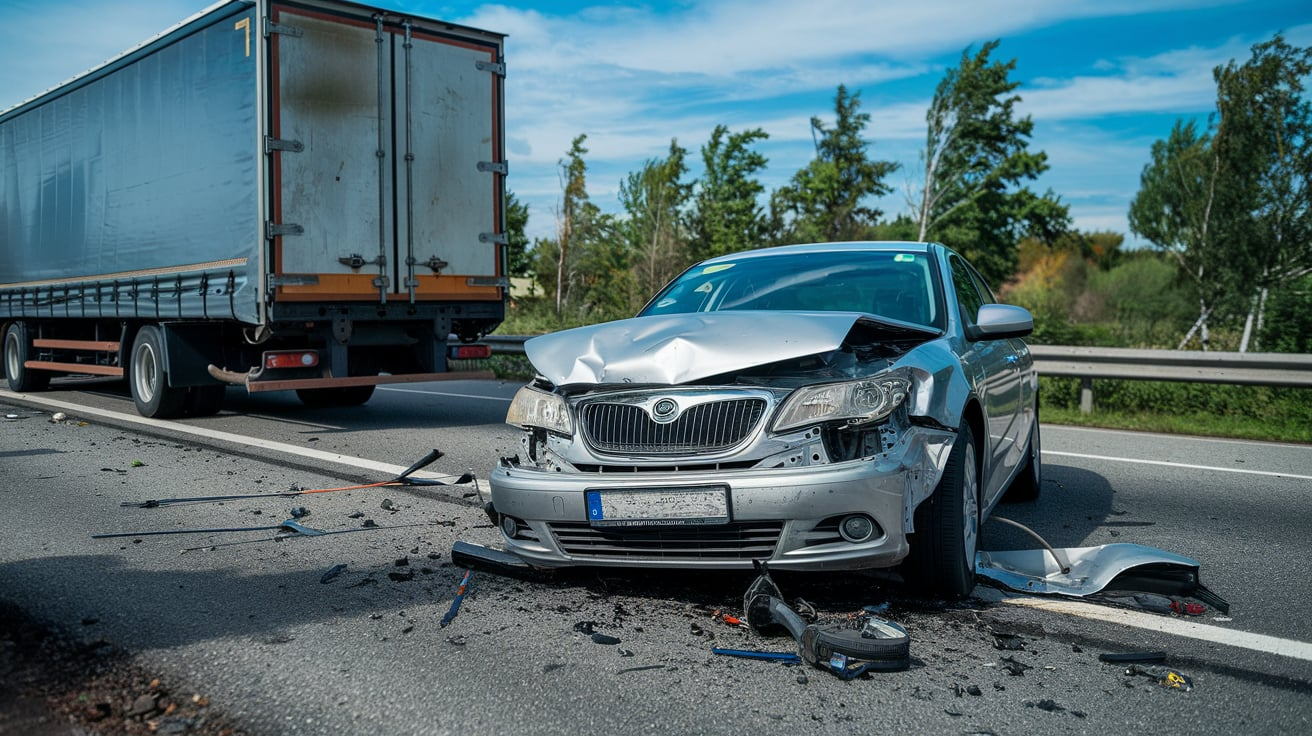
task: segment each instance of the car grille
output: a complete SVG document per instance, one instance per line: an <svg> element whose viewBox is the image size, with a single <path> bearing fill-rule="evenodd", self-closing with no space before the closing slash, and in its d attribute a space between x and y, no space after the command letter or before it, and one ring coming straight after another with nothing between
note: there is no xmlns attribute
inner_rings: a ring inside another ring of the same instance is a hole
<svg viewBox="0 0 1312 736"><path fill-rule="evenodd" d="M772 556L784 523L769 521L720 525L610 529L593 528L588 523L554 522L549 525L561 549L574 557L652 559L686 561L698 560L723 561L766 559Z"/></svg>
<svg viewBox="0 0 1312 736"><path fill-rule="evenodd" d="M662 424L655 422L641 406L624 403L598 402L586 404L582 410L582 426L590 444L599 451L613 453L635 453L649 455L673 455L722 451L733 447L746 439L759 423L766 409L766 400L759 398L743 398L708 402L690 407L672 422Z"/></svg>

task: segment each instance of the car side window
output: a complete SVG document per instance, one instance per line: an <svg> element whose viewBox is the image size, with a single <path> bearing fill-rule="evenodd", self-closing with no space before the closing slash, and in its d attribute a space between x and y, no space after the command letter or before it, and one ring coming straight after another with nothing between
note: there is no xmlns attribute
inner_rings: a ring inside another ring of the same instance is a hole
<svg viewBox="0 0 1312 736"><path fill-rule="evenodd" d="M965 324L974 324L981 306L986 302L976 284L976 280L971 270L962 259L954 255L949 259L953 284L960 310L962 319Z"/></svg>

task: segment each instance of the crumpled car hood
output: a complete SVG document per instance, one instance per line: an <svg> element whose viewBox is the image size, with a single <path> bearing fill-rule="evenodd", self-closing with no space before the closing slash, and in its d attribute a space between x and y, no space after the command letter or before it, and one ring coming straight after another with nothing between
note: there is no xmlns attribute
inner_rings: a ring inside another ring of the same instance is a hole
<svg viewBox="0 0 1312 736"><path fill-rule="evenodd" d="M928 339L939 335L938 331L858 313L758 311L743 310L640 317L588 326L535 337L525 342L526 356L543 376L557 386L622 383L675 385L782 361L840 349L853 333L867 331L866 342L879 333L886 337Z"/></svg>

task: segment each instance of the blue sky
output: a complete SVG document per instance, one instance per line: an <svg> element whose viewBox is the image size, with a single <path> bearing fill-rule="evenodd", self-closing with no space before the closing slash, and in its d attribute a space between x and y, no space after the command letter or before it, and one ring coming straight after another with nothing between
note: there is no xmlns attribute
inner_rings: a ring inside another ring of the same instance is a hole
<svg viewBox="0 0 1312 736"><path fill-rule="evenodd" d="M866 133L874 157L903 164L888 181L897 191L878 203L889 216L907 210L906 190L920 174L918 153L924 146L924 113L936 84L967 48L1000 38L996 59L1016 59L1022 111L1036 123L1030 148L1047 152L1051 168L1035 186L1051 189L1069 205L1077 228L1128 233L1126 212L1151 146L1178 118L1207 118L1215 101L1212 68L1231 59L1247 60L1250 47L1281 31L1292 44L1312 47L1312 3L1287 0L1260 2L1149 0L685 0L679 2L613 3L535 0L506 4L458 0L382 0L383 7L506 33L509 187L530 206L530 236L551 236L561 189L557 167L575 134L588 133L589 193L603 210L618 211L618 182L648 159L664 156L673 137L687 150L696 177L701 148L717 123L735 130L762 127L771 137L757 146L770 162L761 178L769 190L781 185L814 156L809 119L832 120L834 92L840 83L861 94L862 109L873 117ZM211 4L203 0L6 0L0 11L0 110L102 62Z"/></svg>

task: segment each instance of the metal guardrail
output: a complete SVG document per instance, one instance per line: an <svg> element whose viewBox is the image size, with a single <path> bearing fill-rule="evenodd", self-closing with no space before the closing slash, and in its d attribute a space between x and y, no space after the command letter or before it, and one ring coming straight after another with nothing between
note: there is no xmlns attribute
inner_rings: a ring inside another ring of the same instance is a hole
<svg viewBox="0 0 1312 736"><path fill-rule="evenodd" d="M1030 348L1040 375L1082 378L1081 408L1086 414L1093 409L1093 379L1145 380L1312 388L1312 354L1210 352L1036 345ZM523 355L525 336L489 336L482 339L497 353Z"/></svg>

